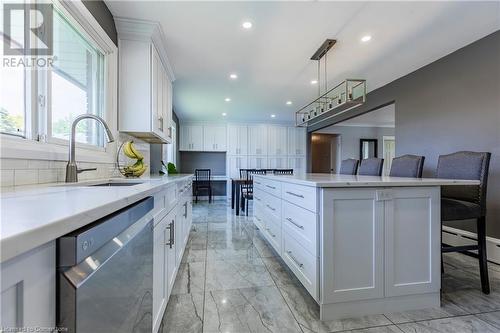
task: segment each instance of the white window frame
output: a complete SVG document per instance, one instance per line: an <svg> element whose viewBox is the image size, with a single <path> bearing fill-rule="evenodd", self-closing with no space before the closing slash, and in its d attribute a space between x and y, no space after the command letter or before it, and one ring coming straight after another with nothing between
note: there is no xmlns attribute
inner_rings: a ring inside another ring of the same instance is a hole
<svg viewBox="0 0 500 333"><path fill-rule="evenodd" d="M48 137L51 123L47 108L50 102L47 98L47 84L46 75L38 75L38 71L27 71L32 74L27 76L27 88L31 88L31 82L36 82L46 89L28 89L26 93L31 93L31 98L26 98L26 134L24 138L10 135L0 135L0 152L2 158L36 159L49 160L68 160L68 140ZM104 119L108 124L114 136L118 137L117 124L117 52L117 47L81 1L69 1L51 0L53 5L69 22L75 28L86 38L94 43L104 55ZM104 148L88 144L76 143L76 157L79 162L95 162L110 163L114 162L116 151L116 143L106 144ZM45 90L45 94L38 96L39 92Z"/></svg>

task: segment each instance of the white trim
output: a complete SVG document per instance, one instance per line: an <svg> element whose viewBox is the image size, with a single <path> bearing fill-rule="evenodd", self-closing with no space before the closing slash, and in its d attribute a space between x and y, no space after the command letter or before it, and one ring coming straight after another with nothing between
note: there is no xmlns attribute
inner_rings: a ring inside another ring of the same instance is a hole
<svg viewBox="0 0 500 333"><path fill-rule="evenodd" d="M442 242L452 246L472 245L477 244L477 234L475 233L459 229L447 226L443 226ZM491 237L486 237L487 250L487 254L488 260L495 263L500 264L500 239Z"/></svg>
<svg viewBox="0 0 500 333"><path fill-rule="evenodd" d="M395 128L395 125L393 124L384 124L364 123L360 123L352 124L348 123L344 124L341 122L340 122L330 126L335 127L364 127L383 128Z"/></svg>

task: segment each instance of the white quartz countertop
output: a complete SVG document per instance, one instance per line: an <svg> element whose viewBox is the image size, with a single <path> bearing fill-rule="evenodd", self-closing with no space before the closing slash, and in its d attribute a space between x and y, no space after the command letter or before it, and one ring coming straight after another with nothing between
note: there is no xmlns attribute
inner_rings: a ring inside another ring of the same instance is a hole
<svg viewBox="0 0 500 333"><path fill-rule="evenodd" d="M407 186L431 186L454 185L479 185L480 181L476 180L442 179L434 178L406 178L402 177L374 176L344 175L334 174L306 173L308 174L286 175L254 175L254 178L260 177L279 181L303 185L309 186L326 188L331 187L384 187Z"/></svg>
<svg viewBox="0 0 500 333"><path fill-rule="evenodd" d="M186 179L193 175L177 175L152 178L143 178L131 180L121 179L112 179L113 182L139 182L140 184L132 186L93 187L88 185L107 182L111 179L83 182L73 184L49 184L33 186L23 186L8 188L2 188L0 199L1 218L0 223L0 263L37 247L88 224L157 192L166 186Z"/></svg>

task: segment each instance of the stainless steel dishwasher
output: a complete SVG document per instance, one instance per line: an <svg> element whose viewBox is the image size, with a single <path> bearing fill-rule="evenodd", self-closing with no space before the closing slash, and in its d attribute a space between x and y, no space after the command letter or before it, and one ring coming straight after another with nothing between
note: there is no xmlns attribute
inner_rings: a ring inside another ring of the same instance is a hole
<svg viewBox="0 0 500 333"><path fill-rule="evenodd" d="M153 222L148 214L153 208L153 197L148 197L76 231L57 239L57 318L58 326L67 328L68 332L85 333L115 332L126 333L151 333L152 329Z"/></svg>

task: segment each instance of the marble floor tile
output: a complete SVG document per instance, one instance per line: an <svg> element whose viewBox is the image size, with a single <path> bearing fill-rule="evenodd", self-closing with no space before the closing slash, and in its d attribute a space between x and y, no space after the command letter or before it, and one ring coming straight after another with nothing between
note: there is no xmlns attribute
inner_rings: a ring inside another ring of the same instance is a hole
<svg viewBox="0 0 500 333"><path fill-rule="evenodd" d="M260 233L260 231L257 231L256 235L252 238L253 243L259 252L260 256L263 257L272 257L279 256L278 254L272 247L263 237Z"/></svg>
<svg viewBox="0 0 500 333"><path fill-rule="evenodd" d="M260 257L259 253L256 248L252 243L242 247L238 246L234 247L232 243L229 244L221 242L222 243L209 243L207 250L207 261L222 260L245 260L249 261Z"/></svg>
<svg viewBox="0 0 500 333"><path fill-rule="evenodd" d="M205 262L193 262L191 263L181 263L179 267L174 285L172 289L172 295L204 292L205 274Z"/></svg>
<svg viewBox="0 0 500 333"><path fill-rule="evenodd" d="M181 262L182 263L204 262L205 262L207 253L208 252L204 249L193 249L192 247L186 246Z"/></svg>
<svg viewBox="0 0 500 333"><path fill-rule="evenodd" d="M249 288L218 291L207 291L205 297L204 322L204 332L236 332L240 333L249 332L281 332L286 333L301 332L299 327L276 287L257 287L255 288Z"/></svg>
<svg viewBox="0 0 500 333"><path fill-rule="evenodd" d="M404 332L395 325L390 325L388 326L373 327L371 328L361 329L346 331L346 333L396 333L400 333Z"/></svg>
<svg viewBox="0 0 500 333"><path fill-rule="evenodd" d="M256 257L245 260L238 259L236 260L221 260L207 261L206 276L206 287L205 291L234 289L241 288L264 286L272 286L274 283L264 264L261 259Z"/></svg>
<svg viewBox="0 0 500 333"><path fill-rule="evenodd" d="M195 333L202 332L203 328L203 307L204 293L190 293L192 294L171 295L163 319L161 332L164 333L188 333L186 332Z"/></svg>
<svg viewBox="0 0 500 333"><path fill-rule="evenodd" d="M300 282L290 270L284 263L281 258L277 257L265 257L261 259L263 261L277 286L281 286L285 284L300 284Z"/></svg>
<svg viewBox="0 0 500 333"><path fill-rule="evenodd" d="M388 325L393 323L383 315L364 316L338 320L326 321L319 320L319 306L301 285L291 284L278 286L285 300L299 324L304 331L317 333L338 332L357 329Z"/></svg>
<svg viewBox="0 0 500 333"><path fill-rule="evenodd" d="M397 325L403 332L412 333L489 333L500 332L495 327L480 319L474 316L462 316L458 317L448 318L417 322Z"/></svg>
<svg viewBox="0 0 500 333"><path fill-rule="evenodd" d="M500 331L500 311L497 311L493 312L478 314L475 316L495 327Z"/></svg>
<svg viewBox="0 0 500 333"><path fill-rule="evenodd" d="M450 302L458 306L470 314L495 311L496 310L500 310L500 294L496 292L493 292L488 295L482 294L480 287L474 287L476 288L464 289L460 289L455 291L447 292L446 297Z"/></svg>

